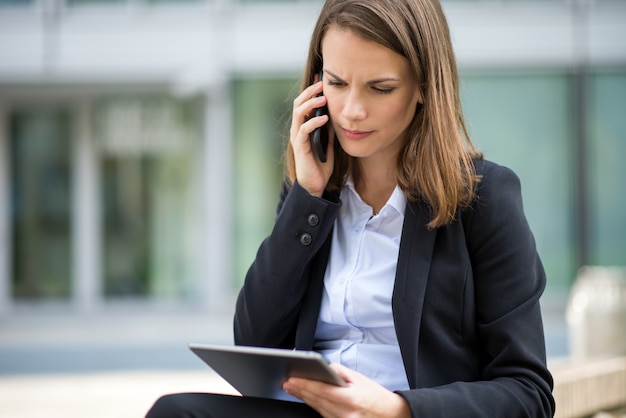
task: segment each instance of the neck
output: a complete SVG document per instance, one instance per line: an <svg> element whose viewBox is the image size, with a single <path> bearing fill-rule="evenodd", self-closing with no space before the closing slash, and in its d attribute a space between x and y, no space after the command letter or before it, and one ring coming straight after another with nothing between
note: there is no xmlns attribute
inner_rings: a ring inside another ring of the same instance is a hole
<svg viewBox="0 0 626 418"><path fill-rule="evenodd" d="M395 172L392 168L387 165L381 164L367 164L364 160L359 162L353 174L355 187L362 200L373 208L374 215L378 213L386 203L393 192L397 184Z"/></svg>

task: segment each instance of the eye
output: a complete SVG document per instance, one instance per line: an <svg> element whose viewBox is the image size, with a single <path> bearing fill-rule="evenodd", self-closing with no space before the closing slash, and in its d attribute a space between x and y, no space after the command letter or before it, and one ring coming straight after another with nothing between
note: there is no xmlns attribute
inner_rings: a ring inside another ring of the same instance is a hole
<svg viewBox="0 0 626 418"><path fill-rule="evenodd" d="M332 80L328 80L327 83L329 86L334 87L341 87L345 86L345 83L340 81Z"/></svg>
<svg viewBox="0 0 626 418"><path fill-rule="evenodd" d="M387 88L381 87L372 87L372 88L376 93L381 94L389 94L391 93L396 89L392 87Z"/></svg>

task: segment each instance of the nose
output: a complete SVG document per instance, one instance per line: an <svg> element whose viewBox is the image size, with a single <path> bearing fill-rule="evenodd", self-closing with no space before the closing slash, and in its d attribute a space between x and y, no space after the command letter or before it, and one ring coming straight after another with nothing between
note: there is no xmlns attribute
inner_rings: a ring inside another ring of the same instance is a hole
<svg viewBox="0 0 626 418"><path fill-rule="evenodd" d="M367 114L364 99L360 97L359 92L354 90L350 90L345 98L345 100L342 112L343 117L348 120L353 121L361 120L365 118Z"/></svg>

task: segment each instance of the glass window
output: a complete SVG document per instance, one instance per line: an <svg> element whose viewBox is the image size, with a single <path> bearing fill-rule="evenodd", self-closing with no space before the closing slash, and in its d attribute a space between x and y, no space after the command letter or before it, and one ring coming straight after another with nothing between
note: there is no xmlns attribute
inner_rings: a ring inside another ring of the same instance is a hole
<svg viewBox="0 0 626 418"><path fill-rule="evenodd" d="M626 177L626 97L626 72L595 74L591 80L589 138L590 171L591 225L591 256L593 264L626 266L626 217L624 211L626 200L624 181Z"/></svg>
<svg viewBox="0 0 626 418"><path fill-rule="evenodd" d="M472 138L487 158L513 169L521 179L525 211L537 242L538 249L548 275L548 290L562 292L567 290L575 274L575 266L573 240L572 148L568 77L559 74L499 75L470 75L463 76L462 93L464 109Z"/></svg>
<svg viewBox="0 0 626 418"><path fill-rule="evenodd" d="M35 109L16 110L10 117L11 188L13 268L13 295L16 300L67 299L70 295L70 219L71 213L70 154L70 119L67 110L56 108L39 108Z"/></svg>
<svg viewBox="0 0 626 418"><path fill-rule="evenodd" d="M292 101L298 88L296 79L247 79L234 82L234 204L235 216L234 263L235 287L241 284L261 242L270 233L276 214L276 208L283 176L282 163L282 153L291 117Z"/></svg>
<svg viewBox="0 0 626 418"><path fill-rule="evenodd" d="M103 228L103 263L104 291L106 297L147 296L172 299L188 298L193 295L194 285L199 279L199 251L200 193L198 169L200 152L198 108L193 101L176 101L166 97L143 97L113 98L101 101L96 108L96 132L101 155L100 161L102 182Z"/></svg>

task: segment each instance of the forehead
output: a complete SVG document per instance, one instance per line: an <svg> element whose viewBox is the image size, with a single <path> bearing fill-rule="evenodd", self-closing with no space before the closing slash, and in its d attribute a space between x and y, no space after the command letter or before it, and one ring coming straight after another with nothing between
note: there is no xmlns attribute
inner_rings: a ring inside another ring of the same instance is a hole
<svg viewBox="0 0 626 418"><path fill-rule="evenodd" d="M365 39L348 30L332 26L331 25L323 36L321 44L321 51L325 69L333 71L339 75L357 73L371 74L373 76L380 76L380 71L390 75L394 74L400 77L405 77L411 73L409 61L401 55L382 45L370 40Z"/></svg>

